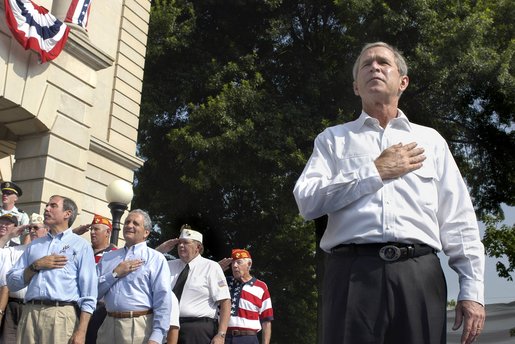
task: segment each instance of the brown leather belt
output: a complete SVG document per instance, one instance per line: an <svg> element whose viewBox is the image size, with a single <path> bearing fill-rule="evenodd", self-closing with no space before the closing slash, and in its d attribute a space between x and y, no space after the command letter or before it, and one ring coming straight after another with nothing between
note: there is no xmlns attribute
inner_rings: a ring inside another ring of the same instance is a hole
<svg viewBox="0 0 515 344"><path fill-rule="evenodd" d="M227 330L227 333L225 333L229 336L234 336L232 337L239 336L253 336L257 334L257 331L247 330Z"/></svg>
<svg viewBox="0 0 515 344"><path fill-rule="evenodd" d="M135 311L113 312L107 312L107 315L114 318L130 318L139 317L144 315L148 315L153 313L153 309L147 309L149 310Z"/></svg>

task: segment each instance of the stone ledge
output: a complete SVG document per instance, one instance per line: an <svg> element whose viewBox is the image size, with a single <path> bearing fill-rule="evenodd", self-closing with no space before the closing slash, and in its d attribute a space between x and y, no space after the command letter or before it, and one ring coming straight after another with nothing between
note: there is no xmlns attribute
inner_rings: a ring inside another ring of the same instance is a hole
<svg viewBox="0 0 515 344"><path fill-rule="evenodd" d="M110 56L94 46L89 40L87 34L80 28L76 28L74 25L66 24L70 26L70 30L67 42L65 45L64 50L96 71L110 67L114 64L114 58Z"/></svg>
<svg viewBox="0 0 515 344"><path fill-rule="evenodd" d="M90 151L94 152L116 163L133 171L142 166L144 162L143 160L135 156L126 153L118 149L106 142L98 138L91 136L90 145Z"/></svg>

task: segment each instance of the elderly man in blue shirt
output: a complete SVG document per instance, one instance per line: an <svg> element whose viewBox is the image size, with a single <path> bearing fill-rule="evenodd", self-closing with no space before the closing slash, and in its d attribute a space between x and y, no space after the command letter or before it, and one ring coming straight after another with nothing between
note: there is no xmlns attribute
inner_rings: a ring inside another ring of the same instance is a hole
<svg viewBox="0 0 515 344"><path fill-rule="evenodd" d="M27 286L27 291L25 297L26 306L19 324L17 334L17 343L83 343L85 339L85 334L90 317L95 308L97 296L97 278L94 262L91 258L93 254L91 246L86 240L73 233L71 227L77 215L77 206L73 200L59 195L53 195L45 207L44 218L44 223L50 230L47 236L35 240L29 244L25 251L7 275L7 285L10 290L17 291Z"/></svg>
<svg viewBox="0 0 515 344"><path fill-rule="evenodd" d="M130 212L124 222L123 233L126 244L124 248L105 253L97 266L99 281L98 287L99 297L104 297L107 312L107 316L98 332L97 344L150 343L155 344L162 343L170 326L170 319L172 295L170 274L166 260L162 254L148 247L145 240L150 233L152 226L149 214L139 208Z"/></svg>

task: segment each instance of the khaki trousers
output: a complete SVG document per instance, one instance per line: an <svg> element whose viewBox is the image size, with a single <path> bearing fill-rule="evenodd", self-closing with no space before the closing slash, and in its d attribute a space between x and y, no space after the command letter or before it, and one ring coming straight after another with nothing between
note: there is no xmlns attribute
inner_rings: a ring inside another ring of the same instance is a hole
<svg viewBox="0 0 515 344"><path fill-rule="evenodd" d="M147 343L153 328L153 314L152 314L131 318L114 318L107 315L99 330L97 336L97 344L136 344Z"/></svg>
<svg viewBox="0 0 515 344"><path fill-rule="evenodd" d="M79 321L75 307L71 305L67 306L51 306L26 304L23 309L22 316L17 329L17 344L45 344L49 343L58 344L67 344L69 340L72 336Z"/></svg>

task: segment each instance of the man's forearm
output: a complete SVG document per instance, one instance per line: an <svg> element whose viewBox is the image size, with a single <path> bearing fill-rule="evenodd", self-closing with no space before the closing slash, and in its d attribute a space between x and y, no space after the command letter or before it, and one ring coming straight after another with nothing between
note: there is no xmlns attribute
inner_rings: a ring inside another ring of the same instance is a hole
<svg viewBox="0 0 515 344"><path fill-rule="evenodd" d="M272 326L270 321L266 321L262 323L262 339L261 343L264 344L269 344L271 339Z"/></svg>
<svg viewBox="0 0 515 344"><path fill-rule="evenodd" d="M231 309L231 303L230 299L224 299L226 300L221 300L219 304L220 308L220 314L218 326L219 330L219 332L224 332L224 334L227 330Z"/></svg>
<svg viewBox="0 0 515 344"><path fill-rule="evenodd" d="M1 287L0 288L0 309L3 313L5 311L8 301L8 297L9 291L7 286L3 286Z"/></svg>
<svg viewBox="0 0 515 344"><path fill-rule="evenodd" d="M91 314L87 312L83 311L82 310L80 314L79 323L77 329L76 328L75 333L80 334L86 334L87 329L91 316Z"/></svg>
<svg viewBox="0 0 515 344"><path fill-rule="evenodd" d="M40 271L35 268L36 263L32 263L34 264L30 265L24 269L23 274L24 281L26 285L30 282L33 277Z"/></svg>

